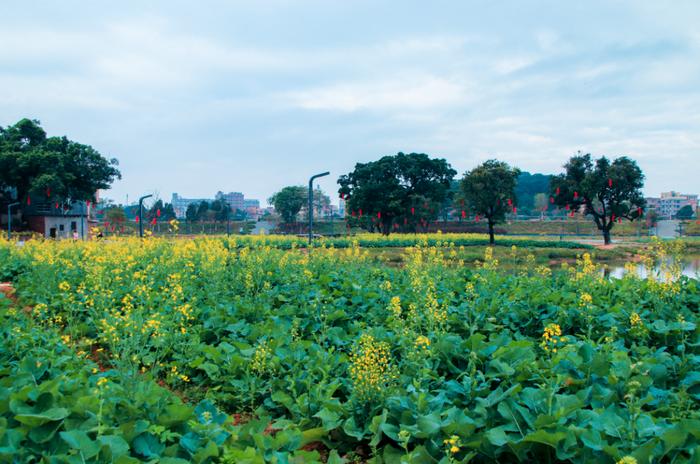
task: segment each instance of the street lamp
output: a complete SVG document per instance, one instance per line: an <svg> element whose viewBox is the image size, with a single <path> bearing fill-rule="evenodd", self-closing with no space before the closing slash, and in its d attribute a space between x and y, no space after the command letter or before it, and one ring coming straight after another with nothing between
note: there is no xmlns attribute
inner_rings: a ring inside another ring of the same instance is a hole
<svg viewBox="0 0 700 464"><path fill-rule="evenodd" d="M313 233L312 229L313 223L313 181L314 179L329 175L329 172L324 172L319 174L314 175L309 179L308 192L308 205L309 229L308 233L309 245L312 243L313 237Z"/></svg>
<svg viewBox="0 0 700 464"><path fill-rule="evenodd" d="M148 194L139 198L139 236L143 238L143 200L153 196L152 194Z"/></svg>
<svg viewBox="0 0 700 464"><path fill-rule="evenodd" d="M21 204L18 202L13 202L15 203L10 203L8 206L8 232L7 230L8 242L11 238L11 229L12 215L11 211L12 207Z"/></svg>

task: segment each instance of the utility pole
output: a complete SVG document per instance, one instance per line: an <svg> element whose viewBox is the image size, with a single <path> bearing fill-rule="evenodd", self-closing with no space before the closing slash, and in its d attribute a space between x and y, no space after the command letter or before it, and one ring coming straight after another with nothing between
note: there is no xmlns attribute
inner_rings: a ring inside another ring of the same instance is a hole
<svg viewBox="0 0 700 464"><path fill-rule="evenodd" d="M139 198L139 235L142 239L143 235L143 200L153 196L152 194L148 194Z"/></svg>
<svg viewBox="0 0 700 464"><path fill-rule="evenodd" d="M328 172L324 172L319 174L314 175L309 179L308 190L308 210L309 228L308 235L309 245L311 245L313 238L313 233L312 229L313 225L313 180L331 174Z"/></svg>
<svg viewBox="0 0 700 464"><path fill-rule="evenodd" d="M10 203L8 206L8 233L7 231L8 242L11 238L11 229L12 215L11 211L12 207L21 204L18 202L13 202L15 203Z"/></svg>

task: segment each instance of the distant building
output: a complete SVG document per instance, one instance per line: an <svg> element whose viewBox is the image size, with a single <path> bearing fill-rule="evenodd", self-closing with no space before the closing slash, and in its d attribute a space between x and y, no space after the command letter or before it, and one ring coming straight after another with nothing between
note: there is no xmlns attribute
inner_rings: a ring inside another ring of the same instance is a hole
<svg viewBox="0 0 700 464"><path fill-rule="evenodd" d="M68 205L44 201L33 201L31 205L23 206L22 211L25 218L30 229L43 235L48 238L62 239L65 238L77 238L84 239L88 236L90 207L86 202L74 202Z"/></svg>
<svg viewBox="0 0 700 464"><path fill-rule="evenodd" d="M344 217L345 215L345 208L346 204L344 199L340 198L342 199L339 199L338 211L338 215L341 217Z"/></svg>
<svg viewBox="0 0 700 464"><path fill-rule="evenodd" d="M215 197L218 200L223 200L228 203L232 210L233 211L240 210L244 212L246 208L245 203L244 194L239 192L233 192L225 193L218 191Z"/></svg>
<svg viewBox="0 0 700 464"><path fill-rule="evenodd" d="M648 210L655 210L658 215L662 217L675 217L679 210L685 206L690 205L693 211L697 212L698 208L698 194L681 194L674 191L662 192L659 198L652 197L646 198Z"/></svg>
<svg viewBox="0 0 700 464"><path fill-rule="evenodd" d="M254 220L259 219L262 215L262 211L260 207L260 201L256 199L245 199L244 202L245 210L248 218Z"/></svg>
<svg viewBox="0 0 700 464"><path fill-rule="evenodd" d="M211 199L191 199L180 197L177 193L173 193L171 203L173 207L175 214L177 218L184 218L186 214L187 207L191 204L198 204L204 201L211 202Z"/></svg>

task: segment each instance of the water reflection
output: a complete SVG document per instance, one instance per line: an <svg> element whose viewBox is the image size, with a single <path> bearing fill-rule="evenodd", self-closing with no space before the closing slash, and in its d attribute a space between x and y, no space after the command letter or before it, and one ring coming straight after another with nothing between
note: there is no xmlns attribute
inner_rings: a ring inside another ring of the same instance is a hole
<svg viewBox="0 0 700 464"><path fill-rule="evenodd" d="M682 260L681 265L682 270L681 271L682 275L693 278L700 278L700 257L692 257L694 258ZM604 276L609 277L622 278L627 272L624 265L614 264L603 267L602 272ZM636 274L641 278L647 278L647 269L640 263L635 266ZM661 267L655 267L653 275L655 277L664 277L662 272L660 276Z"/></svg>

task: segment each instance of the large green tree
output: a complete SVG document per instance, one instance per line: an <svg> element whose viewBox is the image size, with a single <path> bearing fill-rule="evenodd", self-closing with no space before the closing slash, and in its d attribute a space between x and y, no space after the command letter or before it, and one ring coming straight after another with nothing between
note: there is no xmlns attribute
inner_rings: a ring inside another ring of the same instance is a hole
<svg viewBox="0 0 700 464"><path fill-rule="evenodd" d="M308 200L308 188L301 186L287 186L274 194L268 199L268 203L273 205L278 214L280 215L285 223L291 223L295 221L298 214Z"/></svg>
<svg viewBox="0 0 700 464"><path fill-rule="evenodd" d="M31 203L31 198L65 202L93 200L97 189L108 189L114 180L121 178L116 159L107 159L92 147L72 141L65 137L48 137L37 120L22 119L14 125L4 128L0 127L0 190L10 188L16 190L17 198L24 203Z"/></svg>
<svg viewBox="0 0 700 464"><path fill-rule="evenodd" d="M353 171L340 177L338 181L340 187L339 192L346 200L346 209L357 216L363 215L370 220L364 224L371 226L375 223L384 235L389 235L393 225L397 226L401 223L416 225L418 220L427 221L436 218L448 195L450 184L456 172L444 159L434 159L425 154L412 153L408 154L400 153L394 156L385 156L376 161L367 163L357 163Z"/></svg>
<svg viewBox="0 0 700 464"><path fill-rule="evenodd" d="M495 160L489 160L464 174L461 185L464 197L471 211L487 220L490 244L495 244L494 229L495 224L504 219L506 212L512 211L517 204L515 189L518 177L520 173L519 169L510 167L507 163Z"/></svg>
<svg viewBox="0 0 700 464"><path fill-rule="evenodd" d="M597 227L602 233L605 245L611 243L611 232L616 222L625 219L632 221L641 217L646 203L641 191L644 181L644 175L634 160L624 156L617 158L612 162L605 157L593 161L590 154L572 156L564 166L565 172L552 178L551 193L554 204L569 211L579 211L592 217Z"/></svg>

